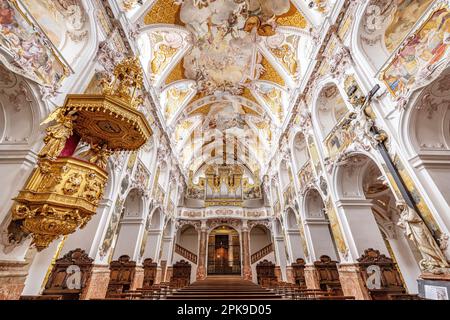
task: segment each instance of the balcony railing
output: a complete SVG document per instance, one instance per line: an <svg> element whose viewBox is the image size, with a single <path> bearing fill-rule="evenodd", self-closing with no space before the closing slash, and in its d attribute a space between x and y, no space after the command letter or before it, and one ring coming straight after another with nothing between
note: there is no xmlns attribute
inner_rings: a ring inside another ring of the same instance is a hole
<svg viewBox="0 0 450 320"><path fill-rule="evenodd" d="M253 264L262 259L274 251L272 242L271 244L268 245L255 253L251 255L251 263Z"/></svg>
<svg viewBox="0 0 450 320"><path fill-rule="evenodd" d="M197 264L198 256L195 254L183 247L178 244L176 244L175 247L175 252L181 256L195 264Z"/></svg>

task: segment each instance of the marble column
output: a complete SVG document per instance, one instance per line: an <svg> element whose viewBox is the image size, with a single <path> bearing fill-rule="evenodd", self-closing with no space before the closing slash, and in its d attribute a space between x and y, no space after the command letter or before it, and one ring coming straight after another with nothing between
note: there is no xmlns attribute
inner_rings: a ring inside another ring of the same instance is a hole
<svg viewBox="0 0 450 320"><path fill-rule="evenodd" d="M344 296L354 296L356 300L369 300L371 299L366 285L362 276L358 264L339 264L338 266L339 278Z"/></svg>
<svg viewBox="0 0 450 320"><path fill-rule="evenodd" d="M199 254L197 272L196 279L199 280L204 280L206 277L206 259L207 251L206 253L207 247L207 230L206 225L202 225L200 232L200 239Z"/></svg>
<svg viewBox="0 0 450 320"><path fill-rule="evenodd" d="M320 284L319 275L317 270L314 265L306 265L305 270L304 272L307 289L320 289Z"/></svg>
<svg viewBox="0 0 450 320"><path fill-rule="evenodd" d="M135 290L143 287L144 277L144 271L143 267L139 266L137 266L135 270L135 274L131 285L130 288L130 290Z"/></svg>
<svg viewBox="0 0 450 320"><path fill-rule="evenodd" d="M110 277L110 273L109 266L105 265L94 265L88 280L86 284L85 289L84 287L80 296L80 300L101 299L106 297L107 290L109 283Z"/></svg>
<svg viewBox="0 0 450 320"><path fill-rule="evenodd" d="M249 235L249 231L247 225L244 225L242 229L242 244L243 256L243 276L244 280L252 280L252 273L250 257Z"/></svg>

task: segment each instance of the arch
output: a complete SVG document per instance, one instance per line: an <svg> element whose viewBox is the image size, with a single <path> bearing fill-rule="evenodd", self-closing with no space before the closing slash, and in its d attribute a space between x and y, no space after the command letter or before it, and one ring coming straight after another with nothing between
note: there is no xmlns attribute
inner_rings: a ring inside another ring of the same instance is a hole
<svg viewBox="0 0 450 320"><path fill-rule="evenodd" d="M397 263L402 274L409 291L414 292L418 291L416 280L420 275L419 262L422 258L412 242L404 235L404 231L397 224L401 215L396 205L398 198L388 183L388 180L380 163L369 154L359 153L351 153L345 162L335 169L335 183L341 181L335 185L339 203L338 210L340 210L343 223L347 228L349 234L348 238L353 239L354 255L360 257L367 248L373 248L393 258Z"/></svg>
<svg viewBox="0 0 450 320"><path fill-rule="evenodd" d="M138 240L145 227L144 223L144 219L146 212L144 212L145 204L142 191L139 189L131 189L128 193L124 203L123 210L117 233L117 239L114 247L113 256L113 260L118 259L121 255L126 255L130 256L132 260L136 261L138 253L138 243L141 243Z"/></svg>
<svg viewBox="0 0 450 320"><path fill-rule="evenodd" d="M272 243L272 239L271 232L266 226L259 224L254 226L253 226L250 231L250 254L252 255L271 244Z"/></svg>
<svg viewBox="0 0 450 320"><path fill-rule="evenodd" d="M240 234L237 229L227 224L221 224L223 225L213 227L208 234L207 266L208 275L219 274L236 274L241 275L242 266L241 265L242 258Z"/></svg>
<svg viewBox="0 0 450 320"><path fill-rule="evenodd" d="M412 166L416 172L419 179L429 195L433 198L433 203L436 207L438 212L446 212L450 207L450 188L447 181L450 177L450 129L450 67L444 70L440 76L428 85L414 93L404 113L401 118L401 141L407 152ZM450 219L445 222L450 226Z"/></svg>
<svg viewBox="0 0 450 320"><path fill-rule="evenodd" d="M338 86L333 82L327 82L318 92L317 98L315 102L315 106L312 113L313 121L319 133L319 136L324 140L330 133L338 123L342 120L349 110L346 102L344 99L344 95L342 95Z"/></svg>
<svg viewBox="0 0 450 320"><path fill-rule="evenodd" d="M160 262L165 261L169 264L171 263L171 259L173 246L173 242L175 237L175 232L174 234L175 225L174 227L175 222L172 218L168 218L166 215L166 220L165 220L161 238L161 243L159 249L159 253L158 258Z"/></svg>
<svg viewBox="0 0 450 320"><path fill-rule="evenodd" d="M330 257L334 260L338 260L339 256L337 252L337 247L331 229L329 220L325 208L325 204L320 192L316 189L312 188L307 190L304 197L304 210L306 219L305 220L305 234L309 237L312 248L311 256L314 261L318 260L322 255L326 255Z"/></svg>
<svg viewBox="0 0 450 320"><path fill-rule="evenodd" d="M292 147L293 157L295 164L296 170L297 172L301 170L305 165L309 163L310 155L309 156L308 145L306 139L303 133L299 131L295 135L293 139Z"/></svg>
<svg viewBox="0 0 450 320"><path fill-rule="evenodd" d="M296 214L293 208L289 207L286 211L285 215L286 229L287 236L288 240L290 253L289 255L291 259L291 263L295 262L299 258L305 259L304 249L302 247L302 241L301 237L300 228L303 228L298 223Z"/></svg>
<svg viewBox="0 0 450 320"><path fill-rule="evenodd" d="M406 1L396 0L391 3L381 3L373 0L364 3L359 7L355 15L360 18L355 21L355 25L354 36L352 41L356 47L357 55L362 57L362 61L371 68L370 77L380 69L409 34L412 29L431 5L434 0L414 1Z"/></svg>

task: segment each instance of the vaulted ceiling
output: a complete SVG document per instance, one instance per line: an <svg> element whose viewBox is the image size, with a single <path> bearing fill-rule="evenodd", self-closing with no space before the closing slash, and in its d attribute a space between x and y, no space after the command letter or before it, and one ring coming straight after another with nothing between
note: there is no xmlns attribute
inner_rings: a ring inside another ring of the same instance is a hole
<svg viewBox="0 0 450 320"><path fill-rule="evenodd" d="M151 82L152 93L183 170L195 172L205 164L241 163L255 173L263 171L275 151L281 128L298 93L296 89L305 74L312 45L311 33L323 8L310 9L305 0L156 0L135 9L141 21L138 43L142 62L145 67L147 79ZM130 12L134 6L130 3Z"/></svg>

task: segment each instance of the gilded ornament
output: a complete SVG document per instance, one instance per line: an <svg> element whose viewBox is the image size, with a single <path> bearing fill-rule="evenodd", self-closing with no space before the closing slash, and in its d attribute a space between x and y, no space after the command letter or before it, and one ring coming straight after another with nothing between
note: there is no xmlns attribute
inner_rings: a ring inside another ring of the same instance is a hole
<svg viewBox="0 0 450 320"><path fill-rule="evenodd" d="M39 154L40 160L24 188L15 199L12 214L13 225L20 229L26 234L32 234L33 243L39 251L43 250L53 241L61 236L75 232L79 228L83 228L95 213L103 194L108 176L105 170L110 156L114 150L136 150L146 143L152 132L144 115L137 110L143 100L139 93L143 87L143 73L138 58L126 58L116 66L112 78L102 80L103 94L91 95L68 95L64 105L53 112L44 123L57 122L46 130L45 145ZM70 157L60 157L67 141L75 134L92 147L80 156L88 158L89 162Z"/></svg>
<svg viewBox="0 0 450 320"><path fill-rule="evenodd" d="M76 111L72 111L66 112L62 109L58 108L42 123L45 124L54 121L57 123L46 129L46 136L44 139L45 146L42 149L39 154L39 158L45 158L50 160L54 160L60 155L64 148L67 140L72 136L74 124L73 123L77 118Z"/></svg>
<svg viewBox="0 0 450 320"><path fill-rule="evenodd" d="M59 158L55 161L41 160L39 167L35 169L27 184L15 199L16 203L13 207L12 212L13 221L25 232L32 235L34 244L39 251L44 249L53 241L60 237L74 232L80 227L84 226L96 212L98 204L103 195L107 179L106 172L94 165L72 158Z"/></svg>

